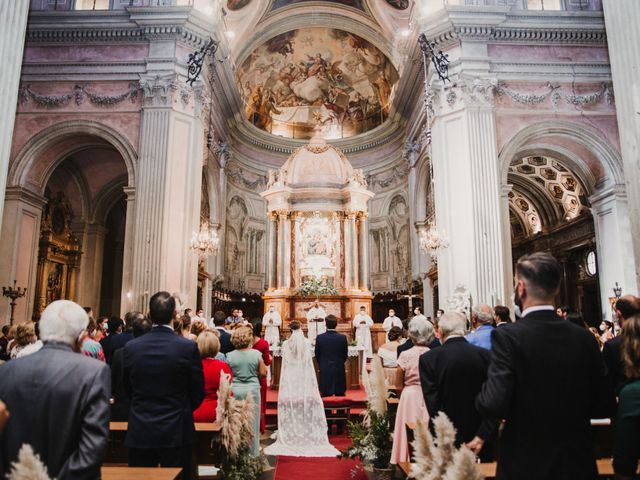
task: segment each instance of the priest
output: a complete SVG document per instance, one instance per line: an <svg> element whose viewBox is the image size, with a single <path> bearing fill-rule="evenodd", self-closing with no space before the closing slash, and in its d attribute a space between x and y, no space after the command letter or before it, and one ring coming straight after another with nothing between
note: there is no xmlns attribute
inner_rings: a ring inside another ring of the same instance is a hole
<svg viewBox="0 0 640 480"><path fill-rule="evenodd" d="M395 327L404 328L401 319L396 316L394 309L389 309L388 313L388 317L384 320L382 325L383 329L386 333L387 337L387 343L388 341L388 334L391 328Z"/></svg>
<svg viewBox="0 0 640 480"><path fill-rule="evenodd" d="M374 322L371 317L367 314L365 306L362 306L359 313L355 315L352 323L355 330L355 338L358 346L363 346L366 358L371 358L373 357L371 333L370 329Z"/></svg>
<svg viewBox="0 0 640 480"><path fill-rule="evenodd" d="M263 317L262 323L265 327L265 332L264 339L271 345L277 344L280 340L280 333L279 328L282 324L282 320L279 312L275 310L275 307L272 303Z"/></svg>
<svg viewBox="0 0 640 480"><path fill-rule="evenodd" d="M315 344L316 337L321 334L326 332L326 328L325 319L327 315L324 309L320 305L317 299L307 313L307 326L308 338L312 344Z"/></svg>

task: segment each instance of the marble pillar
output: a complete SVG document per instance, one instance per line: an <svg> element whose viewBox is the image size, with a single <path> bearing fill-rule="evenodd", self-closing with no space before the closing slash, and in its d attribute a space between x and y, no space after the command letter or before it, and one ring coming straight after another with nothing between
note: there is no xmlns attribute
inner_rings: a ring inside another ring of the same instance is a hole
<svg viewBox="0 0 640 480"><path fill-rule="evenodd" d="M80 258L80 266L78 274L78 291L76 295L78 303L84 306L91 306L96 314L107 309L100 309L100 300L103 275L104 243L107 230L103 225L95 224L83 224L81 230L75 234L82 240L81 246L82 250L82 254ZM109 314L115 314L120 312L109 312Z"/></svg>
<svg viewBox="0 0 640 480"><path fill-rule="evenodd" d="M356 223L356 218L357 212L353 211L346 213L345 226L345 288L348 290L353 290L358 288L358 247Z"/></svg>
<svg viewBox="0 0 640 480"><path fill-rule="evenodd" d="M280 211L277 213L278 221L278 229L277 242L278 246L277 269L277 289L286 289L290 287L291 233L291 228L289 218L289 212L285 211Z"/></svg>
<svg viewBox="0 0 640 480"><path fill-rule="evenodd" d="M0 94L0 219L2 219L6 184L15 119L18 92L22 62L26 27L30 0L6 0L0 2L0 57L2 61L2 67L0 71L0 83L2 87Z"/></svg>
<svg viewBox="0 0 640 480"><path fill-rule="evenodd" d="M268 236L268 250L267 257L268 255L267 274L268 290L273 292L277 287L277 215L273 212L269 213Z"/></svg>
<svg viewBox="0 0 640 480"><path fill-rule="evenodd" d="M628 208L630 235L632 246L631 256L623 257L628 266L634 265L634 280L625 279L624 292L637 295L640 284L640 269L638 265L640 258L640 187L640 114L640 29L638 29L638 20L640 16L640 3L636 0L603 0L603 7L613 84L616 97L616 112L624 171ZM601 278L601 290L610 289L605 279Z"/></svg>
<svg viewBox="0 0 640 480"><path fill-rule="evenodd" d="M134 310L132 287L133 273L133 250L136 224L135 220L136 216L135 187L124 187L124 192L126 196L126 208L125 231L123 258L123 263L120 310L121 317L130 311Z"/></svg>
<svg viewBox="0 0 640 480"><path fill-rule="evenodd" d="M368 228L367 213L362 212L359 216L358 226L359 264L359 289L362 291L369 291L368 281L369 277L369 263L370 259L369 250Z"/></svg>

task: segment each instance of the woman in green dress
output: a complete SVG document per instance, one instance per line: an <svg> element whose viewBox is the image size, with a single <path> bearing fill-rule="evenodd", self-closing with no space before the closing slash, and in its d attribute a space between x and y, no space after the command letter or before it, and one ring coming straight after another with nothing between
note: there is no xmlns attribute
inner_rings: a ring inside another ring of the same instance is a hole
<svg viewBox="0 0 640 480"><path fill-rule="evenodd" d="M255 456L259 455L260 435L260 377L266 377L267 369L260 352L253 349L253 332L251 327L243 326L235 329L230 340L235 349L227 354L227 361L233 373L232 389L234 397L240 401L251 395L254 401L253 438L251 453Z"/></svg>

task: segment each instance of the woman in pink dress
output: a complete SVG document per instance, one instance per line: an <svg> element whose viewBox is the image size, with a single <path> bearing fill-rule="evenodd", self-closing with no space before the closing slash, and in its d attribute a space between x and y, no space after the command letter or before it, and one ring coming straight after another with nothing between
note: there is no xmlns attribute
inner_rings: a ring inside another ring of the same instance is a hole
<svg viewBox="0 0 640 480"><path fill-rule="evenodd" d="M419 418L427 422L429 417L421 388L419 370L419 357L430 349L426 346L433 341L434 335L433 327L427 319L415 318L409 324L408 334L413 343L413 347L403 352L398 361L396 386L401 390L400 399L396 415L391 460L392 465L409 461L409 447L406 432L406 424L416 422Z"/></svg>
<svg viewBox="0 0 640 480"><path fill-rule="evenodd" d="M261 337L262 333L262 323L259 319L253 323L253 330L254 338L253 349L257 350L261 353L264 364L268 367L271 363L272 360L268 342ZM264 434L266 427L266 407L267 385L267 377L260 377L261 402L260 403L260 432Z"/></svg>

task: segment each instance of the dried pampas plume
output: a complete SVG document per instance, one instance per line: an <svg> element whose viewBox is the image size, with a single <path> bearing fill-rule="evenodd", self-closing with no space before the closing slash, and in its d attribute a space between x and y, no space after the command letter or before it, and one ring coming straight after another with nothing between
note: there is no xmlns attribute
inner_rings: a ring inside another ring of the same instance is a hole
<svg viewBox="0 0 640 480"><path fill-rule="evenodd" d="M413 444L415 461L411 468L411 478L418 480L480 480L484 478L475 461L475 455L466 446L456 450L455 443L456 430L444 412L440 412L433 420L435 435L435 440L432 436L426 422L419 420L415 429Z"/></svg>
<svg viewBox="0 0 640 480"><path fill-rule="evenodd" d="M365 367L363 373L363 382L370 408L382 417L387 412L387 404L388 392L386 384L384 371L380 357L376 353L371 362L372 370L370 375ZM365 423L368 423L368 418L365 417Z"/></svg>
<svg viewBox="0 0 640 480"><path fill-rule="evenodd" d="M220 383L218 393L218 403L216 413L216 417L221 426L221 442L230 457L235 458L240 450L250 444L253 436L253 420L255 402L250 394L244 401L240 401L233 398L229 375L221 371Z"/></svg>
<svg viewBox="0 0 640 480"><path fill-rule="evenodd" d="M12 463L12 467L10 472L7 476L7 480L51 480L48 475L46 467L42 462L31 446L27 444L23 444L18 455L18 461Z"/></svg>

